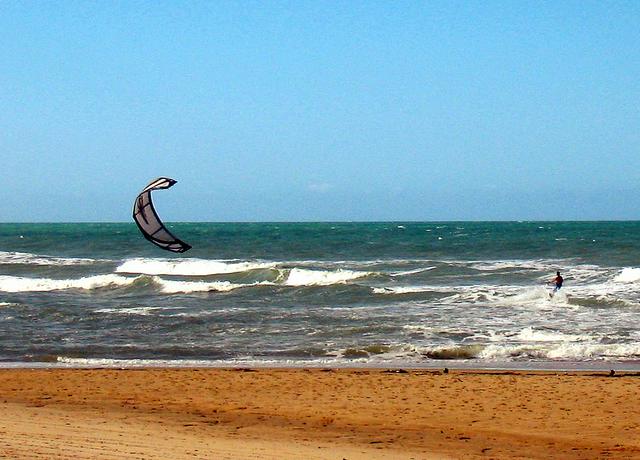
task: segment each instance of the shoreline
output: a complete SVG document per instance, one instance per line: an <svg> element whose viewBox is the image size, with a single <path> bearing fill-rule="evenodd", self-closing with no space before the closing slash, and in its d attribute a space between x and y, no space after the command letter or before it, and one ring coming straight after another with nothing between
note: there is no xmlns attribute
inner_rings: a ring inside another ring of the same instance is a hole
<svg viewBox="0 0 640 460"><path fill-rule="evenodd" d="M14 361L0 362L0 371L4 369L176 369L210 369L229 370L246 368L266 370L272 369L285 370L298 370L302 369L319 370L323 369L362 370L404 369L415 370L439 370L446 369L465 371L512 371L523 372L530 371L553 372L608 372L612 370L619 372L640 372L640 360L628 361L578 361L484 362L456 360L441 360L422 363L408 362L371 363L367 362L325 362L311 363L303 361L295 362L265 362L255 361L241 362L194 360L113 359L96 359L74 359L69 362L61 361Z"/></svg>
<svg viewBox="0 0 640 460"><path fill-rule="evenodd" d="M0 456L11 458L66 458L73 455L82 458L315 458L380 459L459 458L640 458L640 403L637 399L640 373L616 372L612 379L607 372L467 369L395 369L391 368L262 368L14 369L0 369Z"/></svg>

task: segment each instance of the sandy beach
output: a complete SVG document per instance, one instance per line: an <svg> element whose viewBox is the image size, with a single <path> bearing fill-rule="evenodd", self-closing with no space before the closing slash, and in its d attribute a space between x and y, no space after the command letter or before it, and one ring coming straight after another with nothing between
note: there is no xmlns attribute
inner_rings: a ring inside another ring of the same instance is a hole
<svg viewBox="0 0 640 460"><path fill-rule="evenodd" d="M639 374L595 372L451 371L445 374L442 370L300 369L7 369L0 371L0 455L4 458L269 458L349 459L500 458L640 458L640 429Z"/></svg>

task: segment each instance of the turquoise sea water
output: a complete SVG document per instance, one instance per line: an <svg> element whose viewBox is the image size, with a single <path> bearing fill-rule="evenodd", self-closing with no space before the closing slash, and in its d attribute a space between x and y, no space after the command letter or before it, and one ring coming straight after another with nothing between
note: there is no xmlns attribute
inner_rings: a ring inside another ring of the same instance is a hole
<svg viewBox="0 0 640 460"><path fill-rule="evenodd" d="M194 248L178 256L161 250L144 240L133 223L95 224L0 224L0 360L7 365L139 365L162 364L189 365L319 365L424 366L451 364L482 366L562 366L566 364L638 366L640 356L640 222L387 222L379 223L175 223L170 229ZM552 299L547 283L558 269L564 274L566 286Z"/></svg>

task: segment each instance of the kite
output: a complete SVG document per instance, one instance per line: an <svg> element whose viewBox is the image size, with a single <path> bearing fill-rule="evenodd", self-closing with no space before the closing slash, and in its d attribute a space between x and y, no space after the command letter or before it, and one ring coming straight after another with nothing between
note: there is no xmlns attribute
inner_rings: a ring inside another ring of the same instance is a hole
<svg viewBox="0 0 640 460"><path fill-rule="evenodd" d="M135 200L133 208L133 218L145 238L160 247L166 250L178 253L182 253L190 249L191 246L177 238L167 229L160 219L154 208L151 198L152 190L167 189L174 185L176 181L169 178L161 177L150 182L144 190L139 194Z"/></svg>

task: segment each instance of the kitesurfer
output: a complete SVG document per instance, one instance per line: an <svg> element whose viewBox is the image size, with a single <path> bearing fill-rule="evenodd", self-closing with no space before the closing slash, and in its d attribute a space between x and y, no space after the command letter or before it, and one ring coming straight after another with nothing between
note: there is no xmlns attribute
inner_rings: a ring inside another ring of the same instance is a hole
<svg viewBox="0 0 640 460"><path fill-rule="evenodd" d="M552 295L554 294L562 288L563 282L564 280L559 271L556 272L556 276L550 283L550 284L554 284L555 286L553 290L553 294Z"/></svg>

